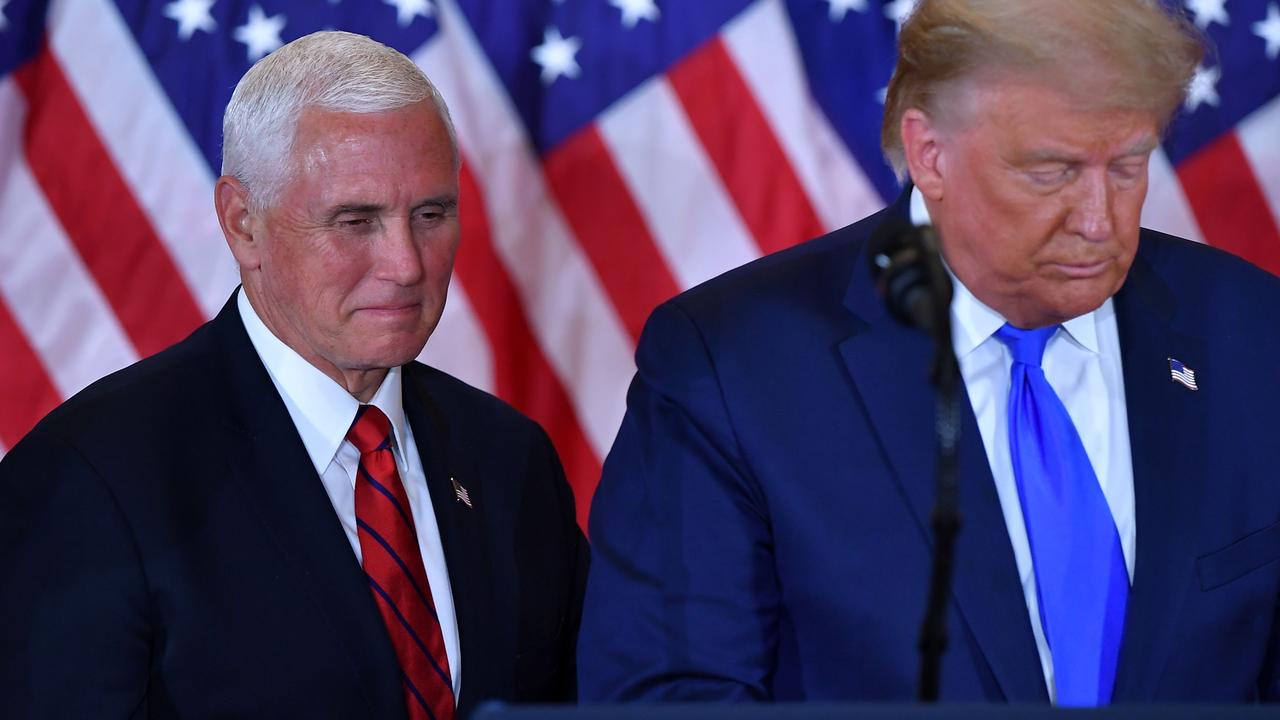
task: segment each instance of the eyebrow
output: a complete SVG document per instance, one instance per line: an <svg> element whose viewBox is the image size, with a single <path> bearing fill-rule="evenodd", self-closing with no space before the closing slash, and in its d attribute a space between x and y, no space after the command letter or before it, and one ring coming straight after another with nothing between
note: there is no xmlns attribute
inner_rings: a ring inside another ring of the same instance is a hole
<svg viewBox="0 0 1280 720"><path fill-rule="evenodd" d="M361 215L378 213L385 209L384 205L373 203L344 203L333 208L325 217L325 222L333 222L340 216L346 214L354 214ZM456 208L458 202L456 197L449 195L442 195L424 199L414 205L411 209L416 210L431 205L439 205L448 210Z"/></svg>
<svg viewBox="0 0 1280 720"><path fill-rule="evenodd" d="M413 206L414 210L420 208L430 205L439 205L446 209L452 209L456 207L458 203L457 197L452 195L442 195L424 199Z"/></svg>
<svg viewBox="0 0 1280 720"><path fill-rule="evenodd" d="M1070 163L1080 162L1079 158L1056 150L1041 149L1032 151L1019 160L1019 165L1026 165L1047 162ZM1126 158L1146 155L1154 151L1159 144L1158 140L1151 138L1145 138L1136 142L1128 149L1118 154L1116 158Z"/></svg>

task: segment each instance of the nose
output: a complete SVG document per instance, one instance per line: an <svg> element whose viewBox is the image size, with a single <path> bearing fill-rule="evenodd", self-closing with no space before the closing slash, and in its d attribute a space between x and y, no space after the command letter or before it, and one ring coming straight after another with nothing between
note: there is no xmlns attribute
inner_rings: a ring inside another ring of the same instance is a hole
<svg viewBox="0 0 1280 720"><path fill-rule="evenodd" d="M416 285L423 277L424 272L421 249L416 241L409 218L398 218L384 222L383 231L374 243L372 250L375 275L380 279L389 281L402 286Z"/></svg>
<svg viewBox="0 0 1280 720"><path fill-rule="evenodd" d="M1077 195L1068 220L1068 229L1087 240L1098 242L1106 240L1113 234L1113 204L1114 194L1106 169L1091 169L1082 174L1077 184Z"/></svg>

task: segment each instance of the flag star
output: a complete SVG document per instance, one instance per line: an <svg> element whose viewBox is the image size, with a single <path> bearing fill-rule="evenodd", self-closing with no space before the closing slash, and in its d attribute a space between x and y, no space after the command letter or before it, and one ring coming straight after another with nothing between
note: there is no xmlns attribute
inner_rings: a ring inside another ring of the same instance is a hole
<svg viewBox="0 0 1280 720"><path fill-rule="evenodd" d="M1267 18L1263 21L1254 23L1253 28L1254 33L1266 41L1266 57L1272 61L1280 57L1280 6L1273 2L1269 4Z"/></svg>
<svg viewBox="0 0 1280 720"><path fill-rule="evenodd" d="M8 28L8 20L4 13L4 8L11 0L0 0L0 32Z"/></svg>
<svg viewBox="0 0 1280 720"><path fill-rule="evenodd" d="M213 33L216 29L217 25L211 14L210 9L216 0L177 0L165 6L164 15L178 23L178 35L181 40L188 40L196 30L201 30L207 33Z"/></svg>
<svg viewBox="0 0 1280 720"><path fill-rule="evenodd" d="M283 14L267 17L259 5L255 5L250 8L246 24L235 28L233 35L235 40L246 45L248 60L254 62L283 45L280 34L286 23L286 18Z"/></svg>
<svg viewBox="0 0 1280 720"><path fill-rule="evenodd" d="M1224 26L1229 25L1229 17L1225 8L1225 0L1185 0L1186 7L1195 15L1194 22L1201 29L1207 29L1211 23L1217 22Z"/></svg>
<svg viewBox="0 0 1280 720"><path fill-rule="evenodd" d="M627 28L633 28L642 19L652 22L656 22L660 16L660 12L654 0L609 0L609 4L622 11L622 23Z"/></svg>
<svg viewBox="0 0 1280 720"><path fill-rule="evenodd" d="M833 22L838 22L842 21L848 11L853 10L860 13L866 10L866 0L825 0L829 5L829 19Z"/></svg>
<svg viewBox="0 0 1280 720"><path fill-rule="evenodd" d="M542 68L541 79L545 85L549 85L562 75L574 79L579 76L581 69L576 59L576 53L581 49L582 41L576 37L563 38L558 29L552 26L545 30L543 43L533 48L531 54L532 60Z"/></svg>
<svg viewBox="0 0 1280 720"><path fill-rule="evenodd" d="M1185 103L1188 111L1195 112L1203 103L1216 107L1220 106L1220 99L1216 86L1221 77L1221 69L1217 67L1209 68L1198 66L1189 86Z"/></svg>
<svg viewBox="0 0 1280 720"><path fill-rule="evenodd" d="M900 31L902 26L914 11L917 0L893 0L885 6L884 11L885 16L895 22L898 31Z"/></svg>
<svg viewBox="0 0 1280 720"><path fill-rule="evenodd" d="M887 96L888 90L887 86L877 91L876 96L878 101L880 105L885 105L887 101Z"/></svg>
<svg viewBox="0 0 1280 720"><path fill-rule="evenodd" d="M395 6L397 13L397 22L402 27L410 26L416 16L429 17L433 15L434 9L429 0L384 0L385 4Z"/></svg>

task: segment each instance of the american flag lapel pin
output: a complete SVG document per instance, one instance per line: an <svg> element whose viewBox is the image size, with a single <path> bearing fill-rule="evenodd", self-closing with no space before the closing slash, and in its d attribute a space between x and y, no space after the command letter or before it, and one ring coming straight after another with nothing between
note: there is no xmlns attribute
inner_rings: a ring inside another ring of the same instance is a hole
<svg viewBox="0 0 1280 720"><path fill-rule="evenodd" d="M457 501L463 503L469 508L473 507L469 494L466 488L459 483L455 478L451 477L450 480L454 490Z"/></svg>
<svg viewBox="0 0 1280 720"><path fill-rule="evenodd" d="M1195 371L1180 361L1174 358L1168 358L1171 375L1171 379L1180 384L1193 391L1198 391Z"/></svg>

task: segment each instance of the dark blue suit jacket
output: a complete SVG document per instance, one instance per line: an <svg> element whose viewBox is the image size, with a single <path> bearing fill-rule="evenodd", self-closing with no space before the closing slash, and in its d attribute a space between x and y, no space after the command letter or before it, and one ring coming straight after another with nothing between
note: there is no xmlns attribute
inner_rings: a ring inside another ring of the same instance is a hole
<svg viewBox="0 0 1280 720"><path fill-rule="evenodd" d="M579 645L579 691L583 701L647 700L908 701L916 694L919 634L931 561L929 518L934 496L934 393L927 379L932 346L925 336L890 320L873 290L864 245L884 213L801 246L763 259L686 292L655 310L641 338L625 420L604 469L591 514L593 560ZM1116 701L1245 701L1280 698L1280 280L1220 251L1144 230L1136 262L1116 299L1136 494L1136 565L1115 691ZM1045 701L1047 695L1015 562L978 429L966 396L960 457L962 514L941 691L944 699L958 701ZM1169 357L1196 370L1198 392L1171 381ZM906 213L903 201L885 213Z"/></svg>
<svg viewBox="0 0 1280 720"><path fill-rule="evenodd" d="M405 718L400 667L360 566L281 399L246 334L233 301L183 343L90 386L49 415L0 464L0 717L53 717ZM460 718L482 698L549 701L572 699L572 652L586 568L585 544L576 525L572 496L550 443L540 428L498 400L431 368L413 362L404 368L404 406L421 454L446 559L460 635L462 664ZM468 489L472 508L456 500L450 477Z"/></svg>

